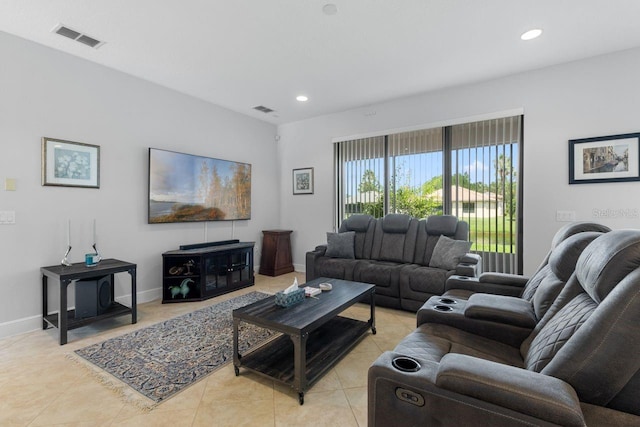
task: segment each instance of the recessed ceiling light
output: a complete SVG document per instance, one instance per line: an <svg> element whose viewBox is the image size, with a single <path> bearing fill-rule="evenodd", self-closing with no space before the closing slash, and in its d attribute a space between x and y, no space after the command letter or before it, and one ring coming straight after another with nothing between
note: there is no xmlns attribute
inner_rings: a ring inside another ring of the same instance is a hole
<svg viewBox="0 0 640 427"><path fill-rule="evenodd" d="M521 35L521 39L526 41L534 39L538 37L542 34L542 30L540 29L532 29L528 31L527 31Z"/></svg>
<svg viewBox="0 0 640 427"><path fill-rule="evenodd" d="M322 9L324 14L327 15L333 15L337 14L337 7L335 4L329 3L327 4L325 4Z"/></svg>
<svg viewBox="0 0 640 427"><path fill-rule="evenodd" d="M304 95L300 95L296 97L296 100L300 102L304 102L308 101L308 97Z"/></svg>

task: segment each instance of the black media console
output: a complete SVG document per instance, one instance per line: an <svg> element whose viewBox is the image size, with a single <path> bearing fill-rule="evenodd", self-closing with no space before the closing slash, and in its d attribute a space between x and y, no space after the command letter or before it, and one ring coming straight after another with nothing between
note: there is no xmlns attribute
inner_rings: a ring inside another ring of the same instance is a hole
<svg viewBox="0 0 640 427"><path fill-rule="evenodd" d="M254 242L241 242L236 239L216 242L203 243L188 245L182 245L179 250L170 251L163 253L163 303L167 303L191 301L199 301L255 284L254 283L254 265L253 256Z"/></svg>

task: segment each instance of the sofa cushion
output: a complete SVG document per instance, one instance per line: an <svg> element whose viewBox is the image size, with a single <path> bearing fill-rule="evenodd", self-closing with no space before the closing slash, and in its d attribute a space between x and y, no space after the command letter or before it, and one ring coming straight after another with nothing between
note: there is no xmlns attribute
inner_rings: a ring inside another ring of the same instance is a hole
<svg viewBox="0 0 640 427"><path fill-rule="evenodd" d="M589 246L589 250L584 251L576 266L576 274L584 289L596 303L600 303L609 293L618 282L636 268L640 255L640 246L636 243L637 236L633 233L616 233L617 240L612 242L610 238L604 239L600 238L593 241Z"/></svg>
<svg viewBox="0 0 640 427"><path fill-rule="evenodd" d="M361 261L356 259L347 259L337 258L321 257L316 260L315 267L315 271L316 277L321 277L338 278L346 280L353 280L355 266Z"/></svg>
<svg viewBox="0 0 640 427"><path fill-rule="evenodd" d="M450 215L435 215L429 217L426 222L426 230L429 235L444 235L451 236L455 235L458 224L458 220L457 217Z"/></svg>
<svg viewBox="0 0 640 427"><path fill-rule="evenodd" d="M391 296L399 296L398 282L401 270L404 264L381 261L367 261L361 260L356 266L354 270L354 280L362 282L376 285L376 294Z"/></svg>
<svg viewBox="0 0 640 427"><path fill-rule="evenodd" d="M380 218L382 230L386 233L390 233L394 234L397 233L402 234L406 233L409 229L412 217L408 215L400 214L390 214L381 219Z"/></svg>
<svg viewBox="0 0 640 427"><path fill-rule="evenodd" d="M533 371L541 372L574 334L589 318L594 311L597 305L586 293L582 293L574 298L554 315L538 333L534 333L533 338L527 352L528 343L525 341L521 349L525 355L526 368Z"/></svg>
<svg viewBox="0 0 640 427"><path fill-rule="evenodd" d="M540 269L538 273L527 284L523 292L522 298L532 301L537 318L541 319L549 308L573 273L579 257L587 246L595 239L603 234L599 232L583 232L570 236L556 246L549 256L548 264Z"/></svg>
<svg viewBox="0 0 640 427"><path fill-rule="evenodd" d="M338 233L327 232L327 249L325 255L334 258L338 258L355 259L354 248L355 232L351 231L350 232Z"/></svg>
<svg viewBox="0 0 640 427"><path fill-rule="evenodd" d="M401 263L411 263L414 256L417 236L418 220L407 215L401 214L389 214L383 218L378 220L375 231L371 256L373 260Z"/></svg>
<svg viewBox="0 0 640 427"><path fill-rule="evenodd" d="M339 233L347 232L351 231L355 232L354 249L354 254L356 259L370 259L373 242L373 237L376 224L376 220L372 216L363 214L354 214L343 221L338 230Z"/></svg>
<svg viewBox="0 0 640 427"><path fill-rule="evenodd" d="M353 215L343 221L341 225L341 231L346 231L365 232L369 229L371 221L375 219L371 215L359 214L357 215Z"/></svg>
<svg viewBox="0 0 640 427"><path fill-rule="evenodd" d="M454 240L442 235L439 238L434 249L429 265L430 267L441 268L447 270L454 270L462 257L468 252L473 242L458 240Z"/></svg>
<svg viewBox="0 0 640 427"><path fill-rule="evenodd" d="M403 291L403 298L414 298L417 300L423 300L425 294L440 295L444 292L444 286L447 276L447 271L442 269L411 264L403 268L400 280Z"/></svg>

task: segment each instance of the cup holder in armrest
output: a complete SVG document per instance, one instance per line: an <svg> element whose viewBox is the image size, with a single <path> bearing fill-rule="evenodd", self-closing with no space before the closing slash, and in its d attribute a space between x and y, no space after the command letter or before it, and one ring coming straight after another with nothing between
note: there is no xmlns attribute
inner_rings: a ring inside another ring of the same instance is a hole
<svg viewBox="0 0 640 427"><path fill-rule="evenodd" d="M449 298L440 298L438 301L443 304L451 305L452 304L457 304L457 301L453 299Z"/></svg>
<svg viewBox="0 0 640 427"><path fill-rule="evenodd" d="M438 305L434 305L433 308L438 311L447 312L453 311L453 308L449 306L445 305L437 304Z"/></svg>
<svg viewBox="0 0 640 427"><path fill-rule="evenodd" d="M400 371L405 372L416 372L420 370L421 366L418 361L410 357L404 356L398 356L393 359L392 362L393 367Z"/></svg>
<svg viewBox="0 0 640 427"><path fill-rule="evenodd" d="M457 276L456 279L459 280L469 280L469 277L467 276Z"/></svg>

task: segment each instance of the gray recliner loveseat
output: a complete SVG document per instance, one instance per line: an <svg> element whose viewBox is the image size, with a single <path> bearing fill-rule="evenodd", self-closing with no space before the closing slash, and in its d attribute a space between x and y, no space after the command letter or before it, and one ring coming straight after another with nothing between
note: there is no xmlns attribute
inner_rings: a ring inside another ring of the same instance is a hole
<svg viewBox="0 0 640 427"><path fill-rule="evenodd" d="M393 351L383 353L369 370L368 385L369 426L409 426L418 425L463 426L633 426L640 425L640 312L640 230L615 230L599 236L586 247L578 259L575 270L558 296L528 337L517 347L501 342L499 333L493 338L475 334L444 324L424 323L399 343Z"/></svg>
<svg viewBox="0 0 640 427"><path fill-rule="evenodd" d="M549 267L549 261L555 249L567 239L577 234L587 232L594 232L605 233L612 230L608 227L598 223L582 221L569 223L560 228L553 237L550 250L534 273L529 278L525 276L505 273L489 272L483 273L474 279L466 276L451 276L445 285L445 292L442 296L468 299L472 293L484 293L514 296L530 299L542 281L548 273ZM556 266L566 272L567 268L561 265ZM574 265L571 265L570 270L573 271Z"/></svg>
<svg viewBox="0 0 640 427"><path fill-rule="evenodd" d="M538 270L529 280L521 296L511 296L483 293L475 293L466 289L451 289L439 297L431 297L417 312L417 326L426 323L441 323L482 336L485 336L516 347L520 346L536 325L544 316L573 274L578 260L585 248L595 239L604 233L598 232L583 232L571 236L554 247L546 265Z"/></svg>

